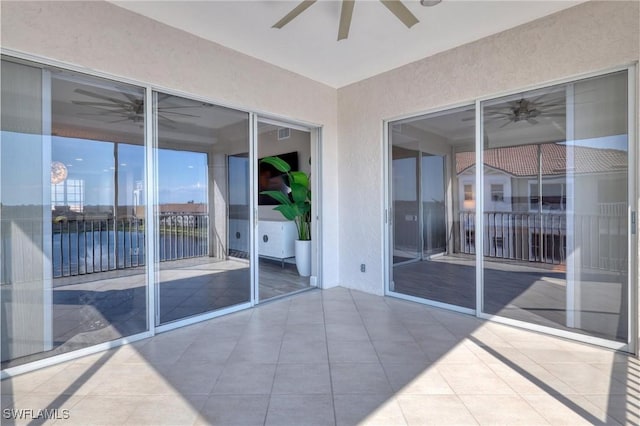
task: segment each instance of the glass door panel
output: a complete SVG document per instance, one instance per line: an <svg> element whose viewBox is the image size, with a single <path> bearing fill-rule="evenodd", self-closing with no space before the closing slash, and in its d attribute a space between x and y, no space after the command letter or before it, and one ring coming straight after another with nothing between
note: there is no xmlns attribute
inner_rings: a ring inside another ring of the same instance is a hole
<svg viewBox="0 0 640 426"><path fill-rule="evenodd" d="M2 292L2 367L7 368L147 331L147 292L145 266L146 231L141 190L145 184L143 88L47 67L28 66L2 60L2 82L1 207L2 264L0 268L0 288Z"/></svg>
<svg viewBox="0 0 640 426"><path fill-rule="evenodd" d="M420 233L421 224L419 220L420 216L419 185L419 151L398 146L392 146L393 205L392 210L394 215L393 220L393 265L421 259L422 248L422 239Z"/></svg>
<svg viewBox="0 0 640 426"><path fill-rule="evenodd" d="M628 190L627 71L515 95L483 103L485 139L484 156L483 240L484 312L546 326L622 342L628 339Z"/></svg>
<svg viewBox="0 0 640 426"><path fill-rule="evenodd" d="M291 194L287 175L271 165L261 160L267 157L277 157L286 162L293 171L303 172L309 177L311 173L311 132L287 127L284 123L281 127L271 122L258 121L257 151L258 155L257 166L258 218L256 231L258 262L258 272L257 277L259 301L265 300L311 288L310 282L313 268L311 250L313 240L299 242L298 228L294 221L286 219L276 208L281 203L263 191L276 191L283 194ZM302 246L307 245L308 253L303 251ZM306 265L300 262L306 258Z"/></svg>
<svg viewBox="0 0 640 426"><path fill-rule="evenodd" d="M447 228L445 202L446 190L444 183L445 175L445 156L426 153L422 152L421 176L422 206L422 226L423 258L447 252L446 251L446 238Z"/></svg>
<svg viewBox="0 0 640 426"><path fill-rule="evenodd" d="M154 93L154 118L157 124L157 141L155 151L157 162L157 202L155 207L157 230L157 251L156 266L158 273L158 325L250 301L251 297L251 282L248 244L249 212L249 171L246 160L249 149L249 118L247 113L166 94Z"/></svg>
<svg viewBox="0 0 640 426"><path fill-rule="evenodd" d="M474 178L475 174L474 129L474 115L473 106L395 122L390 125L391 160L392 234L390 291L470 310L475 309L475 211Z"/></svg>

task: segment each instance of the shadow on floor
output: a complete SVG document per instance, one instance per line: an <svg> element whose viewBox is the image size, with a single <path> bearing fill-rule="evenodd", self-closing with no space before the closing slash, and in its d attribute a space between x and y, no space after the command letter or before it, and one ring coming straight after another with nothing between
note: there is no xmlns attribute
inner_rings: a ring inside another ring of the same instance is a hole
<svg viewBox="0 0 640 426"><path fill-rule="evenodd" d="M56 424L130 424L301 425L379 423L386 424L473 423L638 424L638 360L613 352L484 321L477 318L414 303L337 288L325 291L312 291L169 332L142 341L3 381L2 406L29 409L69 409L71 418ZM42 423L41 419L23 422L34 425ZM8 419L4 424L19 424Z"/></svg>

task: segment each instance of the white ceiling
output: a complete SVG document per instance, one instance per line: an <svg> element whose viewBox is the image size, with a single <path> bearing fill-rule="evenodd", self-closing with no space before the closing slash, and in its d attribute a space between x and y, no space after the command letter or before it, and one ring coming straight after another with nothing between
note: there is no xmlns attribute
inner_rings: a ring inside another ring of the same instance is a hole
<svg viewBox="0 0 640 426"><path fill-rule="evenodd" d="M331 0L320 0L288 24L282 30L270 27L297 5L300 1L254 1L246 0L224 1L126 1L112 3L161 22L337 88L347 85L445 50L482 38L584 2L584 0L516 0L510 1L446 0L434 7L423 7L418 0L403 0L405 4L421 22L408 29L377 0L356 0L348 39L337 42L337 36L341 1Z"/></svg>

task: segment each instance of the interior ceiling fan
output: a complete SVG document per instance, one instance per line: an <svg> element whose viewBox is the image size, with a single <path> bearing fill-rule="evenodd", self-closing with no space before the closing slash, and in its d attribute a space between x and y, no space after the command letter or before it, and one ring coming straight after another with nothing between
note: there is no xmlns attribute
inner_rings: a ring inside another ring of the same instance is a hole
<svg viewBox="0 0 640 426"><path fill-rule="evenodd" d="M144 120L144 98L123 91L119 93L125 98L121 99L115 97L101 94L78 88L73 91L90 98L101 100L84 101L72 100L73 104L93 108L96 112L90 113L81 113L78 115L93 116L111 116L115 119L106 123L116 123L130 121L141 124ZM174 129L173 124L177 123L176 118L181 116L188 117L200 117L197 115L189 114L173 111L173 109L192 108L200 105L194 105L192 106L157 106L158 125L168 128ZM170 95L160 95L158 101L162 100ZM173 114L174 118L167 117Z"/></svg>
<svg viewBox="0 0 640 426"><path fill-rule="evenodd" d="M550 99L550 94L545 94L532 99L522 98L518 100L506 102L498 105L485 107L483 114L486 120L490 120L494 122L505 121L499 128L502 128L510 124L525 121L532 125L539 124L538 118L544 117L548 118L565 117L564 109L565 105L564 99ZM475 120L475 116L462 119L462 121L468 121Z"/></svg>
<svg viewBox="0 0 640 426"><path fill-rule="evenodd" d="M409 28L419 22L419 21L400 0L378 0L404 24ZM342 0L341 5L341 12L338 33L338 41L345 39L348 37L355 1L356 0ZM271 27L280 29L290 22L307 9L314 4L318 0L305 0L300 3L286 15Z"/></svg>

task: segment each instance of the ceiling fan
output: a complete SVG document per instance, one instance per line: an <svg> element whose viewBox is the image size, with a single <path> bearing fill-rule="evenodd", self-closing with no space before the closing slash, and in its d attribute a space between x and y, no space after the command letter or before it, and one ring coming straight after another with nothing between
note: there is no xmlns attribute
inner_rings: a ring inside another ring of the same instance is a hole
<svg viewBox="0 0 640 426"><path fill-rule="evenodd" d="M101 101L85 101L71 100L73 104L92 108L97 111L92 113L79 113L79 115L92 116L112 116L116 119L107 123L116 123L130 121L141 124L144 120L144 98L123 91L118 93L125 97L121 99L114 97L101 94L78 88L74 92ZM200 117L197 115L189 114L172 111L173 109L190 108L197 107L198 105L191 106L157 106L158 125L168 128L175 129L170 123L178 123L175 119L168 117L167 114L171 114L177 117L181 116L188 117ZM168 97L171 95L159 95ZM159 97L158 101L164 99Z"/></svg>
<svg viewBox="0 0 640 426"><path fill-rule="evenodd" d="M507 121L498 128L502 128L513 123L525 121L532 125L540 123L537 119L542 117L546 118L565 117L565 104L564 100L554 99L545 99L551 94L546 94L533 99L528 99L523 97L519 100L511 101L498 105L485 107L483 115L487 119L493 121L505 120ZM475 116L471 117L463 118L462 121L468 121L475 120Z"/></svg>
<svg viewBox="0 0 640 426"><path fill-rule="evenodd" d="M378 0L404 24L409 28L419 22L419 21L400 0ZM348 35L355 3L355 0L342 0L341 5L341 12L338 33L338 41L346 39ZM286 15L271 27L280 29L290 22L307 9L314 4L318 0L305 0L300 3Z"/></svg>

